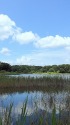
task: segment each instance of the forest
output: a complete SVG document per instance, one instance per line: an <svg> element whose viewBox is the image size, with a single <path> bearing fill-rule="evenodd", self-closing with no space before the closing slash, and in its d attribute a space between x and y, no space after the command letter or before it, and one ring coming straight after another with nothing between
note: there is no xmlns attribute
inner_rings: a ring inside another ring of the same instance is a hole
<svg viewBox="0 0 70 125"><path fill-rule="evenodd" d="M0 62L0 72L10 72L23 73L45 73L50 72L63 73L70 73L70 64L54 65L42 66L36 66L32 65L34 66L28 65L11 65L7 63L3 62Z"/></svg>

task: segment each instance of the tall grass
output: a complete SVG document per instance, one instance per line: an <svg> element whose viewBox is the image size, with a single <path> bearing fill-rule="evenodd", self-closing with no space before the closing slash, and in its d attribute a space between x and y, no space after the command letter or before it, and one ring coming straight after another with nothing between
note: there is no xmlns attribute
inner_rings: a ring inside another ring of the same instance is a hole
<svg viewBox="0 0 70 125"><path fill-rule="evenodd" d="M61 77L48 77L36 78L32 77L34 78L27 77L29 78L19 77L15 77L3 76L4 75L0 76L0 94L3 91L7 90L9 91L13 90L11 91L26 90L44 90L48 91L52 90L56 91L61 90L69 90L70 92L70 79L65 79ZM30 119L32 120L28 123L30 124L26 124L27 116L27 110L26 112L27 107L27 103L28 99L26 99L25 103L23 105L22 110L20 116L15 119L15 124L13 122L13 118L12 114L13 104L10 104L10 106L6 108L3 112L3 117L0 113L0 125L66 125L70 125L70 105L69 100L70 98L68 98L67 101L67 106L68 110L66 113L66 111L61 109L61 107L59 107L59 115L57 116L56 110L56 106L54 105L51 115L49 119L48 119L47 115L48 117L48 113L47 111L45 112L41 112L40 115L38 109L37 105L35 105L36 107L35 106L36 115L37 119ZM49 124L49 120L50 118L51 122ZM52 102L52 97L51 100Z"/></svg>
<svg viewBox="0 0 70 125"><path fill-rule="evenodd" d="M24 104L23 105L21 113L20 118L17 119L16 124L17 125L24 125L26 120L27 113L26 110L28 98L27 98Z"/></svg>
<svg viewBox="0 0 70 125"><path fill-rule="evenodd" d="M44 89L46 89L46 91L49 90L56 90L60 89L61 90L66 89L70 90L70 79L65 78L65 79L61 77L47 77L37 78L31 77L33 78L27 77L28 78L22 77L14 77L4 76L0 76L0 87L1 91L3 88L4 90L7 89L17 90L20 89L22 90L23 88L23 90L26 89L30 90L28 89L36 90L41 89L39 90Z"/></svg>
<svg viewBox="0 0 70 125"><path fill-rule="evenodd" d="M56 108L54 104L54 107L52 111L52 125L56 125Z"/></svg>
<svg viewBox="0 0 70 125"><path fill-rule="evenodd" d="M9 108L8 106L4 112L4 124L7 125L11 125L12 121L12 116L11 118L13 104L12 105L11 103Z"/></svg>

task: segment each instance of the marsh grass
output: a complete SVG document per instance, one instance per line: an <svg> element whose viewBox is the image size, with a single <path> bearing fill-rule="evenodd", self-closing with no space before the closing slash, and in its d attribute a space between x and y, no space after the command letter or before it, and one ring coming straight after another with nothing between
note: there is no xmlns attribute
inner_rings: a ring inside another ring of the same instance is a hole
<svg viewBox="0 0 70 125"><path fill-rule="evenodd" d="M26 100L24 104L23 102L23 105L21 113L20 118L17 119L16 124L17 125L24 125L26 121L27 112L26 111L27 106L28 96Z"/></svg>
<svg viewBox="0 0 70 125"><path fill-rule="evenodd" d="M0 75L0 93L5 92L9 92L7 91L12 92L21 91L19 92L23 91L27 91L25 90L30 91L28 90L32 91L36 90L39 91L37 90L52 91L56 91L61 90L59 91L64 90L70 90L70 78L54 77L56 76L52 77L40 77L42 78L35 77L37 78L31 77L26 77L28 78L22 77L12 77L8 76Z"/></svg>
<svg viewBox="0 0 70 125"><path fill-rule="evenodd" d="M13 105L12 102L9 107L8 106L4 112L4 124L7 125L11 125L12 121L12 116L11 118L12 113L12 109Z"/></svg>
<svg viewBox="0 0 70 125"><path fill-rule="evenodd" d="M66 78L58 77L47 77L37 78L31 77L33 78L27 77L29 78L21 77L12 77L1 75L0 76L0 93L3 92L7 91L9 92L20 91L22 92L24 90L28 90L26 91L31 90L38 90L36 91L40 90L51 91L66 90L70 91L70 79ZM17 117L15 124L13 122L12 114L13 104L10 104L10 106L6 108L3 112L3 116L0 115L0 125L63 125L70 125L70 98L69 95L66 101L66 107L67 105L66 109L67 111L61 109L61 107L59 107L59 115L57 116L56 110L56 106L54 105L51 115L51 118L50 117L51 121L50 124L49 123L49 121L47 115L48 117L48 113L46 109L46 112L42 113L39 115L38 111L37 102L35 104L35 110L37 119L35 120L31 119L30 123L28 124L26 124L27 114L27 110L26 112L27 107L28 97L25 102L26 103L23 103L22 111L21 112L20 117ZM52 102L52 97L51 100Z"/></svg>

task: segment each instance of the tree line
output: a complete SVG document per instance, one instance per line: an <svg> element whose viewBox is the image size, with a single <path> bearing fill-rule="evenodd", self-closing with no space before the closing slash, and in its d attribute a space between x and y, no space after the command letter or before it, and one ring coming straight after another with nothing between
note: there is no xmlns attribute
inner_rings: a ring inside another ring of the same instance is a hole
<svg viewBox="0 0 70 125"><path fill-rule="evenodd" d="M65 73L70 73L70 64L54 65L42 66L36 66L32 65L34 66L29 65L31 66L27 65L11 65L7 63L3 62L0 62L0 72L6 72L4 71L11 72L24 73L34 73L38 72L43 73L52 72Z"/></svg>

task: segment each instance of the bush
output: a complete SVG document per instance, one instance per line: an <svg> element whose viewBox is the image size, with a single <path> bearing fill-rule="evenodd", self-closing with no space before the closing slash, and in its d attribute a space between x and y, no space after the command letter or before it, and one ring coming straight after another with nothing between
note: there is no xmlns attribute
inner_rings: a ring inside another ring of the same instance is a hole
<svg viewBox="0 0 70 125"><path fill-rule="evenodd" d="M51 68L47 71L50 72L54 72L56 71L52 68Z"/></svg>

